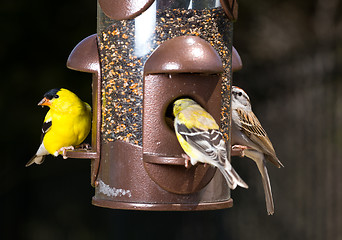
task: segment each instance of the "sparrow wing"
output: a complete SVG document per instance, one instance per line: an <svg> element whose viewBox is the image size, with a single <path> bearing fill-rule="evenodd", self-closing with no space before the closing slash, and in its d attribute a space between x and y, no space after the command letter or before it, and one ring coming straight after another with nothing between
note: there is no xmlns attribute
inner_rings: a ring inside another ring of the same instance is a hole
<svg viewBox="0 0 342 240"><path fill-rule="evenodd" d="M264 130L259 121L252 111L248 112L245 111L239 108L235 110L238 114L240 120L241 126L243 129L245 131L249 133L248 135L252 134L261 137L265 137L268 139L266 131ZM273 149L272 145L271 143L271 148Z"/></svg>
<svg viewBox="0 0 342 240"><path fill-rule="evenodd" d="M258 145L263 152L267 155L266 158L268 160L278 167L283 167L283 165L277 157L275 151L271 142L267 135L266 131L263 128L260 123L258 119L252 111L247 112L239 108L235 110L238 114L240 121L241 125L241 129L254 143Z"/></svg>

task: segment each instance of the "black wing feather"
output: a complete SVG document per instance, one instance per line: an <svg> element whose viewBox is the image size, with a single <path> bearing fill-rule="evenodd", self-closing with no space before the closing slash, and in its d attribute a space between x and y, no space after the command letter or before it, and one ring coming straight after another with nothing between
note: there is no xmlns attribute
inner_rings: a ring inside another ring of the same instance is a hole
<svg viewBox="0 0 342 240"><path fill-rule="evenodd" d="M49 130L50 129L52 125L52 121L46 121L48 122L44 122L42 128L41 142L42 142L45 135Z"/></svg>
<svg viewBox="0 0 342 240"><path fill-rule="evenodd" d="M189 129L183 124L177 124L178 133L188 142L192 145L198 150L202 153L211 157L214 161L218 162L222 167L225 163L227 154L225 143L222 134L219 130L215 129L210 129L206 131L197 128L193 128Z"/></svg>

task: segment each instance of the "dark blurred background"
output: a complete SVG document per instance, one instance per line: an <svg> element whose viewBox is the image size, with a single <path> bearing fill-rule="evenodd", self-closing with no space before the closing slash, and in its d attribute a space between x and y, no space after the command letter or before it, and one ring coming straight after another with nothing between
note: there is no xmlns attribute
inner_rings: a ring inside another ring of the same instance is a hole
<svg viewBox="0 0 342 240"><path fill-rule="evenodd" d="M47 110L38 108L37 104L47 90L57 87L64 87L74 91L85 101L91 102L91 75L70 70L65 67L68 56L76 44L86 37L96 32L96 1L61 1L56 5L42 1L27 1L21 0L0 2L2 36L0 50L3 87L1 89L0 105L2 114L1 125L2 166L0 170L1 239L134 239L298 239L342 239L342 94L342 3L337 0L287 0L239 1L239 17L234 26L234 45L241 55L244 66L241 71L234 73L234 84L244 88L251 98L254 111L266 130L285 168L279 170L269 164L269 168L276 209L274 216L267 216L261 179L255 164L249 159L233 158L233 165L250 187L248 191L240 188L233 191L234 207L230 209L199 212L143 212L105 209L90 205L94 190L90 184L90 160L65 160L49 156L43 165L24 168L26 162L33 156L39 145L41 123Z"/></svg>

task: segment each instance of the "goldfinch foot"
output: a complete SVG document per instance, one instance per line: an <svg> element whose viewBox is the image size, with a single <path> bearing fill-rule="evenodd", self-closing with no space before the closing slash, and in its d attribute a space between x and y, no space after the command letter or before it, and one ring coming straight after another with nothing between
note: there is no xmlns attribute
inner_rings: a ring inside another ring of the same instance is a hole
<svg viewBox="0 0 342 240"><path fill-rule="evenodd" d="M66 151L68 150L72 150L76 149L72 146L67 146L69 147L63 147L58 150L58 152L62 152L63 159L67 159L68 157L66 155Z"/></svg>
<svg viewBox="0 0 342 240"><path fill-rule="evenodd" d="M191 169L191 161L190 157L186 154L183 153L181 156L185 159L185 168L189 169L190 167Z"/></svg>
<svg viewBox="0 0 342 240"><path fill-rule="evenodd" d="M231 149L231 155L233 156L237 156L244 157L245 155L244 150L248 149L248 147L247 146L239 145L233 145Z"/></svg>

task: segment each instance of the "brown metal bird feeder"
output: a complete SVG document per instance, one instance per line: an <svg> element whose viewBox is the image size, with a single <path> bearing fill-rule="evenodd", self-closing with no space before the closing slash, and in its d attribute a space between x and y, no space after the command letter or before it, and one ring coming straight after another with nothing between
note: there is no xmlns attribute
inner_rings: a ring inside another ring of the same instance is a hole
<svg viewBox="0 0 342 240"><path fill-rule="evenodd" d="M67 65L71 69L93 73L93 106L92 151L71 151L67 153L69 157L91 159L91 183L95 188L94 205L118 209L161 210L208 210L232 207L229 189L221 173L212 167L199 164L188 169L184 165L185 159L180 156L183 152L177 140L173 129L172 106L175 99L186 96L194 99L212 114L221 127L227 146L230 146L230 92L232 73L232 68L240 68L241 64L238 54L232 46L232 22L237 18L237 4L235 0L208 1L170 0L98 0L98 32L80 42L70 54Z"/></svg>

